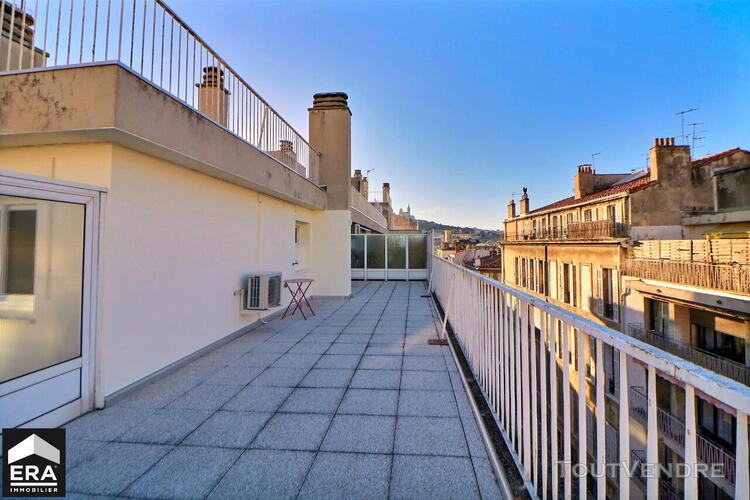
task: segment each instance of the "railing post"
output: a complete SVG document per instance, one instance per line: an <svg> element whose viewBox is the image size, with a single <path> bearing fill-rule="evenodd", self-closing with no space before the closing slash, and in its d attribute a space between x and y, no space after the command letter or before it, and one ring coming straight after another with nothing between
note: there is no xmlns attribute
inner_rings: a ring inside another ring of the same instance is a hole
<svg viewBox="0 0 750 500"><path fill-rule="evenodd" d="M748 426L747 415L741 411L737 410L736 458L735 471L735 498L750 498L750 463L748 449Z"/></svg>
<svg viewBox="0 0 750 500"><path fill-rule="evenodd" d="M532 482L534 486L536 495L538 496L538 464L539 434L537 408L537 376L538 370L537 365L536 318L535 309L531 306L531 318L529 331L530 343L530 354L529 358L530 362L531 388L530 394L532 435ZM540 315L542 311L538 311Z"/></svg>
<svg viewBox="0 0 750 500"><path fill-rule="evenodd" d="M548 462L547 455L548 451L547 440L547 402L548 398L547 391L547 371L546 360L548 341L548 317L546 311L540 311L541 321L541 343L539 351L540 401L541 441L541 477L542 499L547 500L548 480Z"/></svg>
<svg viewBox="0 0 750 500"><path fill-rule="evenodd" d="M603 351L603 343L601 339L596 339L596 423L597 427L596 460L597 466L601 468L597 472L597 500L605 500L606 496L606 475L607 471L605 434L606 430L605 409L605 400L604 387L606 380L604 372Z"/></svg>
<svg viewBox="0 0 750 500"><path fill-rule="evenodd" d="M629 388L627 364L627 355L625 351L620 350L619 354L620 358L619 367L620 388L619 397L619 459L620 463L619 484L619 492L621 498L630 499L630 437L629 402L628 397Z"/></svg>
<svg viewBox="0 0 750 500"><path fill-rule="evenodd" d="M685 500L694 500L698 498L698 474L696 467L698 462L697 455L697 439L696 424L695 401L695 391L693 385L685 384L685 423L684 427L685 455L685 463L691 473L684 480ZM748 498L746 497L735 497L737 498Z"/></svg>
<svg viewBox="0 0 750 500"><path fill-rule="evenodd" d="M570 327L563 322L562 329L562 394L563 402L562 406L563 414L563 454L564 470L563 474L564 490L564 500L570 500L572 495L572 481L571 422L570 379L570 354L569 343Z"/></svg>
<svg viewBox="0 0 750 500"><path fill-rule="evenodd" d="M586 334L580 331L576 331L577 343L576 355L577 359L578 384L578 460L580 465L586 468L588 463L587 456L587 440L586 442L587 422L586 385L586 348L587 338ZM578 477L579 489L579 500L586 500L587 496L587 473L583 473Z"/></svg>
<svg viewBox="0 0 750 500"><path fill-rule="evenodd" d="M529 322L529 312L530 306L525 303L521 303L521 328L520 332L521 340L520 345L521 365L521 380L522 388L520 394L522 394L522 415L523 423L521 427L523 447L523 461L525 476L527 480L531 480L531 426L529 393L530 389L529 384Z"/></svg>
<svg viewBox="0 0 750 500"><path fill-rule="evenodd" d="M516 401L516 375L518 367L517 363L516 346L516 336L518 321L518 301L513 297L509 297L509 304L510 308L508 322L509 326L508 335L509 348L508 350L509 378L508 382L510 394L509 417L509 427L511 442L513 447L517 452L516 445L516 432L517 424Z"/></svg>
<svg viewBox="0 0 750 500"><path fill-rule="evenodd" d="M650 474L647 478L647 498L658 498L658 479L659 475L658 470L658 436L657 413L656 386L656 379L655 368L649 365L647 369L648 377L647 387L648 393L648 399L647 406L648 410L647 429L647 462L649 466L656 474Z"/></svg>
<svg viewBox="0 0 750 500"><path fill-rule="evenodd" d="M549 365L550 387L550 406L551 410L550 419L551 451L550 450L551 462L551 482L552 498L556 500L559 496L559 470L558 423L557 359L556 357L557 343L557 337L556 333L559 327L557 320L553 317L551 319L553 326L549 332L548 340L549 342Z"/></svg>

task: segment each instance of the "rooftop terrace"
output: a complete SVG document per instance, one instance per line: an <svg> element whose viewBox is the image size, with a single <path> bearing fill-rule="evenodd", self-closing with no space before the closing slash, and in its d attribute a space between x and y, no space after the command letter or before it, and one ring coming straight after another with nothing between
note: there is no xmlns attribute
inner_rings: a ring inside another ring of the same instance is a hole
<svg viewBox="0 0 750 500"><path fill-rule="evenodd" d="M358 282L351 298L315 301L317 316L310 320L275 320L116 400L110 407L84 416L68 424L68 491L74 493L132 497L166 497L383 498L428 497L497 498L501 495L449 347L427 346L427 339L436 335L436 320L423 282Z"/></svg>

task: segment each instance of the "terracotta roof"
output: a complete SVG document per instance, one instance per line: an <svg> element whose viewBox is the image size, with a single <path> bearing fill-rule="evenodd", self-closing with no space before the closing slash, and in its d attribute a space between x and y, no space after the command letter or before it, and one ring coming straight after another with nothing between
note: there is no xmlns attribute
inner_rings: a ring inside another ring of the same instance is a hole
<svg viewBox="0 0 750 500"><path fill-rule="evenodd" d="M642 175L631 180L617 184L577 199L573 196L558 201L530 211L529 215L549 210L561 208L581 203L584 203L607 197L612 195L634 191L650 185L651 181L648 171L644 171ZM696 167L736 153L744 150L738 147L709 155L692 161L692 166Z"/></svg>
<svg viewBox="0 0 750 500"><path fill-rule="evenodd" d="M502 263L502 255L498 254L480 257L480 268L500 268Z"/></svg>
<svg viewBox="0 0 750 500"><path fill-rule="evenodd" d="M652 182L648 173L646 173L642 176L634 179L628 182L607 188L601 190L582 197L578 199L573 196L566 198L545 206L536 209L529 212L531 214L553 209L562 208L575 204L584 203L611 196L616 194L634 191L650 185Z"/></svg>
<svg viewBox="0 0 750 500"><path fill-rule="evenodd" d="M729 156L735 153L742 151L742 149L738 147L709 155L702 158L696 159L692 161L692 166L698 166L715 160L727 156Z"/></svg>

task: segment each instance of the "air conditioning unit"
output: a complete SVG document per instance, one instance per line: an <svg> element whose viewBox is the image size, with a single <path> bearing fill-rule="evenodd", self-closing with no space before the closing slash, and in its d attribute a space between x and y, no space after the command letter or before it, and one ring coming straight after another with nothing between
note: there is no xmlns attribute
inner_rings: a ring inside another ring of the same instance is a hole
<svg viewBox="0 0 750 500"><path fill-rule="evenodd" d="M281 281L282 277L281 273L274 272L272 273L267 273L251 274L248 278L245 306L245 310L265 310L270 308L279 306L281 302Z"/></svg>

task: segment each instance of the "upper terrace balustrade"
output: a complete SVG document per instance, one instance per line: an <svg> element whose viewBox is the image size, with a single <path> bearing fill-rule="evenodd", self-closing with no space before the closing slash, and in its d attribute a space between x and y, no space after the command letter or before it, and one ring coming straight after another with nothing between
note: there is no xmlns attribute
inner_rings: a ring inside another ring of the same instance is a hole
<svg viewBox="0 0 750 500"><path fill-rule="evenodd" d="M372 225L383 233L387 232L388 228L388 221L381 211L367 200L359 191L352 186L350 186L351 198L351 207L369 220L371 225Z"/></svg>
<svg viewBox="0 0 750 500"><path fill-rule="evenodd" d="M713 240L656 240L640 242L634 249L634 257L626 260L622 275L677 283L690 286L709 288L750 295L750 239L715 239Z"/></svg>
<svg viewBox="0 0 750 500"><path fill-rule="evenodd" d="M569 223L565 226L559 226L528 228L523 229L516 233L508 233L506 236L506 241L527 240L587 240L617 238L628 238L630 226L625 223L608 220L600 220L598 221L592 221L573 223Z"/></svg>
<svg viewBox="0 0 750 500"><path fill-rule="evenodd" d="M236 136L271 156L292 170L318 184L319 153L283 118L215 51L161 0L0 0L0 18L3 24L0 39L0 72L28 71L47 68L116 62L184 104L201 113Z"/></svg>
<svg viewBox="0 0 750 500"><path fill-rule="evenodd" d="M526 482L532 497L571 497L575 479L582 499L592 492L587 475L574 476L566 464L588 464L587 449L595 448L597 465L606 463L607 439L605 392L608 381L604 372L605 347L612 348L619 359L618 460L627 471L631 462L630 378L634 368L642 367L647 382L646 415L646 463L658 465L659 422L656 393L656 372L683 386L685 391L684 460L693 470L707 451L699 451L696 416L696 397L710 397L737 417L734 469L734 497L750 498L750 462L748 456L748 413L750 409L750 388L618 331L608 328L529 294L433 256L432 260L431 287L450 327L492 412L503 438ZM577 374L587 369L592 357L595 365L595 431L593 440L587 432L586 408L590 382ZM630 474L618 474L620 498L630 498ZM651 475L645 479L648 498L658 498L659 478ZM685 478L685 490L695 497L698 491L698 474L693 472ZM607 474L597 474L594 482L598 498L604 498ZM573 435L577 441L578 456L572 456ZM572 409L575 405L578 422L574 430ZM566 387L576 388L573 395ZM562 426L558 422L558 415L562 415Z"/></svg>

